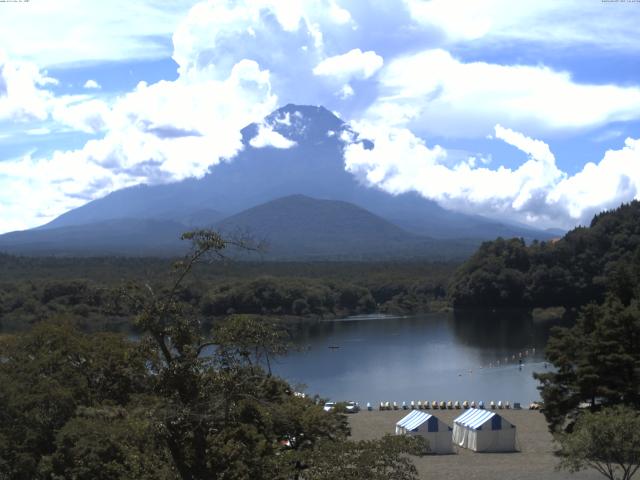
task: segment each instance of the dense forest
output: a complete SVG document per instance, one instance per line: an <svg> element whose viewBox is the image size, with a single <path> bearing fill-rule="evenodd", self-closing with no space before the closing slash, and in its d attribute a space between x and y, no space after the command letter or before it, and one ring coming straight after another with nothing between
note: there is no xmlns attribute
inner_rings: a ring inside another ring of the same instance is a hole
<svg viewBox="0 0 640 480"><path fill-rule="evenodd" d="M436 310L446 306L446 287L457 264L452 263L400 262L367 263L363 262L245 262L222 261L198 265L180 288L180 299L195 307L207 325L216 318L235 313L316 319L375 312L412 313ZM107 257L101 258L43 258L0 255L0 328L7 330L25 329L42 320L70 315L82 328L92 330L112 330L130 327L131 309L125 300L127 285L141 282L156 290L161 289L171 263L168 259Z"/></svg>
<svg viewBox="0 0 640 480"><path fill-rule="evenodd" d="M196 307L205 322L233 313L316 319L377 312L408 314L454 308L479 307L566 307L575 311L589 302L602 303L607 291L615 290L622 299L629 299L640 273L640 202L634 202L595 216L589 227L578 227L556 241L526 243L521 239L501 239L484 243L472 257L460 267L456 263L414 262L287 262L227 261L198 265L181 288L181 299ZM22 257L0 254L0 328L7 330L23 329L40 320L71 314L82 327L96 330L115 329L127 326L131 313L122 296L127 284L138 282L159 289L171 262L166 259L104 257L88 258Z"/></svg>
<svg viewBox="0 0 640 480"><path fill-rule="evenodd" d="M449 295L454 307L538 307L561 306L569 308L576 308L591 302L602 303L608 290L615 290L624 300L629 298L637 281L640 270L640 202L633 201L614 210L603 212L594 217L589 227L581 227L574 229L558 240L546 242L534 242L527 246L522 239L501 239L483 243L476 253L456 272L449 288Z"/></svg>

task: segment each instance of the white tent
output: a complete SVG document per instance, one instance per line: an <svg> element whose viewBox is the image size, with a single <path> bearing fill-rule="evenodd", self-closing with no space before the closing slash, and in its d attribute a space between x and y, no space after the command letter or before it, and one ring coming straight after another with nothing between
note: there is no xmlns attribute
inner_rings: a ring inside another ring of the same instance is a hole
<svg viewBox="0 0 640 480"><path fill-rule="evenodd" d="M470 449L479 452L495 452L516 451L516 427L507 421L496 412L479 409L469 409L454 420L453 435L453 443L461 447Z"/></svg>
<svg viewBox="0 0 640 480"><path fill-rule="evenodd" d="M422 436L428 440L430 453L453 453L452 442L452 429L447 425L436 417L423 411L414 410L396 423L396 435L405 434Z"/></svg>

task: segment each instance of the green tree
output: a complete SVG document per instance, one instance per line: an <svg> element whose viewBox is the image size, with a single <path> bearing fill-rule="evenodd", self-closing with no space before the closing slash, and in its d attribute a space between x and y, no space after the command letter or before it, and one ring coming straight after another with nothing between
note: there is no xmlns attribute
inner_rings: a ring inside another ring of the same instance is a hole
<svg viewBox="0 0 640 480"><path fill-rule="evenodd" d="M573 327L555 329L547 345L546 357L556 368L552 371L534 376L542 383L539 388L544 402L544 413L552 431L558 431L571 426L578 414L580 403L587 403L594 412L602 405L606 406L624 404L640 409L640 311L637 299L626 306L614 296L610 296L602 306L590 305L584 308L577 322Z"/></svg>
<svg viewBox="0 0 640 480"><path fill-rule="evenodd" d="M84 480L172 480L177 478L164 445L158 443L153 431L154 427L151 419L146 416L144 408L102 407L80 407L73 418L62 427L56 436L54 452L40 463L40 472L44 478Z"/></svg>
<svg viewBox="0 0 640 480"><path fill-rule="evenodd" d="M68 322L40 323L30 331L20 335L7 336L0 338L0 419L0 442L6 445L0 449L0 471L5 477L13 479L37 479L38 465L45 456L53 453L56 433L75 415L78 406L94 406L102 404L125 405L131 401L132 396L148 391L149 385L145 363L149 357L141 352L135 345L118 335L104 333L91 335L81 333Z"/></svg>
<svg viewBox="0 0 640 480"><path fill-rule="evenodd" d="M640 411L626 407L614 407L604 409L598 413L585 412L581 414L576 423L572 433L561 434L557 438L561 446L560 454L563 458L559 467L575 472L590 467L595 469L610 480L630 480L640 467Z"/></svg>
<svg viewBox="0 0 640 480"><path fill-rule="evenodd" d="M530 266L529 254L522 239L516 239L506 240L499 238L492 242L485 242L472 257L458 269L450 285L450 297L455 307L476 306L499 307L527 306L528 302L525 296L525 275Z"/></svg>
<svg viewBox="0 0 640 480"><path fill-rule="evenodd" d="M306 480L324 480L333 479L356 480L413 480L417 478L417 470L408 454L423 455L428 451L428 442L422 437L385 435L382 439L365 441L340 443L332 442L325 442L322 447L314 451L308 467L300 477Z"/></svg>
<svg viewBox="0 0 640 480"><path fill-rule="evenodd" d="M265 371L261 365L262 360L269 366L269 358L285 352L281 336L256 316L234 316L213 330L213 335L208 336L203 333L196 313L176 300L182 282L197 262L210 256L219 257L230 244L215 232L198 231L183 235L193 243L193 250L184 261L176 265L174 283L164 292L149 291L149 295L137 296L140 312L136 322L145 334L145 341L160 360L150 367L159 401L151 415L160 427L159 436L163 440L181 480L194 480L214 478L255 479L291 478L302 475L324 456L320 451L333 446L345 455L352 450L352 443L347 441L349 431L344 415L324 412L321 406L310 399L296 396L287 383ZM382 446L368 455L399 459L396 463L384 464L387 471L399 471L405 464L400 447L384 453Z"/></svg>
<svg viewBox="0 0 640 480"><path fill-rule="evenodd" d="M228 358L236 358L244 360L249 367L265 365L269 376L272 374L271 367L271 360L275 357L285 355L288 348L287 336L283 328L279 327L271 320L264 317L252 315L233 315L215 328L214 335L215 341L210 342L220 348L218 355Z"/></svg>

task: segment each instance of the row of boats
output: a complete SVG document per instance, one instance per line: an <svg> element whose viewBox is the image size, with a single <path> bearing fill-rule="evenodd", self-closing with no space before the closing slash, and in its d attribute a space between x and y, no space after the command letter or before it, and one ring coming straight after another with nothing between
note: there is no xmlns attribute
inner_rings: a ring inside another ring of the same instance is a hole
<svg viewBox="0 0 640 480"><path fill-rule="evenodd" d="M474 401L469 402L465 400L461 403L458 401L430 401L411 401L408 405L404 400L400 406L397 402L380 402L379 406L379 410L409 410L407 409L415 410L442 409L440 410L451 409L465 409L474 408L485 409L485 403L481 401L477 403ZM493 409L510 409L511 405L509 401L497 401L499 402L490 401L488 408ZM513 409L520 409L521 407L518 402L514 402ZM367 404L368 410L372 410L371 404Z"/></svg>

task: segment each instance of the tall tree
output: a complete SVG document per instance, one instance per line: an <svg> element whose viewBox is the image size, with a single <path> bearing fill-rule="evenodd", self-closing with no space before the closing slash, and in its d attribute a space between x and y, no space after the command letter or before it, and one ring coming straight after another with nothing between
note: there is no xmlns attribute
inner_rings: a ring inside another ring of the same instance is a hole
<svg viewBox="0 0 640 480"><path fill-rule="evenodd" d="M196 231L182 236L192 241L193 251L175 267L175 282L165 291L138 295L140 312L136 322L145 334L145 340L160 361L149 367L156 381L155 388L159 399L158 406L152 414L161 427L160 436L164 441L180 478L184 480L228 478L275 479L279 478L306 477L305 471L312 471L318 458L323 458L319 451L332 448L345 454L363 446L346 441L349 430L345 417L337 413L328 414L313 400L295 395L287 383L271 375L269 359L286 351L282 336L259 317L233 316L207 336L202 329L197 315L177 299L181 284L196 263L212 255L219 259L230 245L244 248L246 244L229 242L212 231ZM381 443L372 454L399 460L384 467L392 473L402 470L406 462L400 460L410 450L396 447L385 453L386 443Z"/></svg>
<svg viewBox="0 0 640 480"><path fill-rule="evenodd" d="M544 412L552 432L571 427L577 417L580 404L587 404L594 411L603 406L622 404L640 408L640 309L637 299L625 305L612 294L602 306L590 305L584 308L574 327L555 329L546 349L546 357L556 368L552 371L534 376L541 382L540 390L544 403Z"/></svg>
<svg viewBox="0 0 640 480"><path fill-rule="evenodd" d="M135 396L150 391L150 384L145 364L151 358L121 336L104 333L89 335L80 332L67 321L41 323L28 332L18 335L3 336L0 340L0 445L0 478L19 479L37 479L41 460L55 451L56 435L75 415L80 406L92 407L104 404L123 406L131 402Z"/></svg>
<svg viewBox="0 0 640 480"><path fill-rule="evenodd" d="M577 421L572 433L559 435L557 438L561 446L560 455L564 458L559 466L574 473L587 467L593 468L610 480L630 480L640 468L640 412L626 407L612 407L596 413L584 412Z"/></svg>

